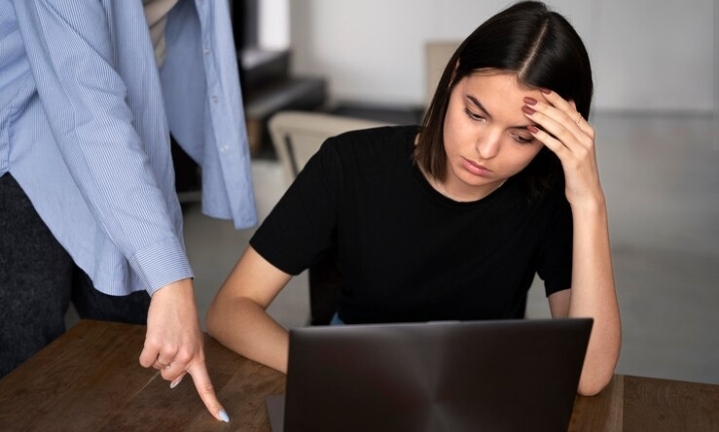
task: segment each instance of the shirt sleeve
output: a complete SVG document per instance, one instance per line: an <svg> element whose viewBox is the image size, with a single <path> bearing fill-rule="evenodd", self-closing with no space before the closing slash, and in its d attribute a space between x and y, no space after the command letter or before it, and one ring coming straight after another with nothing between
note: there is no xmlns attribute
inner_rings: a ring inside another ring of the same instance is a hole
<svg viewBox="0 0 719 432"><path fill-rule="evenodd" d="M311 266L332 244L336 227L341 186L343 182L340 159L336 150L338 138L327 140L316 154L312 156L290 187L259 228L250 241L250 245L262 256L279 269L289 274L296 275Z"/></svg>
<svg viewBox="0 0 719 432"><path fill-rule="evenodd" d="M133 125L135 120L126 102L127 88L114 66L116 55L110 36L110 25L102 2L95 0L15 0L14 5L21 34L40 100L63 159L92 214L110 240L120 249L151 294L157 289L176 280L192 276L180 235L173 221L141 140ZM137 66L147 68L149 74L157 72L154 62ZM122 1L110 7L131 7ZM144 31L140 27L122 31ZM152 142L146 145L170 145ZM140 14L143 7L137 1Z"/></svg>

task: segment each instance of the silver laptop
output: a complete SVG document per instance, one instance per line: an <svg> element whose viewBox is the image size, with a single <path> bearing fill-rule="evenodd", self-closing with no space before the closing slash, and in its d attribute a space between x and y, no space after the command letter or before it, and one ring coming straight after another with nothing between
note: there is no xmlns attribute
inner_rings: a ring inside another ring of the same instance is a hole
<svg viewBox="0 0 719 432"><path fill-rule="evenodd" d="M517 320L308 327L291 330L286 395L269 396L266 402L273 432L331 432L504 431L567 431L593 320L575 319Z"/></svg>

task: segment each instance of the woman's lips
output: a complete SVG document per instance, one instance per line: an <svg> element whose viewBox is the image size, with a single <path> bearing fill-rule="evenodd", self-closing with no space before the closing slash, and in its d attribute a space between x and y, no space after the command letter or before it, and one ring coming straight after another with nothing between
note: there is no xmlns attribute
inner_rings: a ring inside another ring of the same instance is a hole
<svg viewBox="0 0 719 432"><path fill-rule="evenodd" d="M467 171L476 176L485 177L490 175L492 171L482 165L476 163L470 160L463 158L463 166Z"/></svg>

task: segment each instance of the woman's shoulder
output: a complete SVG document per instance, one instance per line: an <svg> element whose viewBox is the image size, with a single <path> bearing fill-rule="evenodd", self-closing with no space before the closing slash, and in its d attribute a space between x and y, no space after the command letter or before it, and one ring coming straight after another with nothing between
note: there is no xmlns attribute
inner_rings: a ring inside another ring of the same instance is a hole
<svg viewBox="0 0 719 432"><path fill-rule="evenodd" d="M318 158L328 167L333 167L346 176L355 176L364 177L391 174L399 169L411 167L412 154L415 138L420 126L383 126L375 128L349 131L327 139L319 152Z"/></svg>
<svg viewBox="0 0 719 432"><path fill-rule="evenodd" d="M325 142L324 147L330 147L342 156L348 154L354 157L365 155L369 157L377 155L377 151L386 156L388 151L397 151L404 152L408 145L412 146L416 135L419 130L419 126L415 125L393 125L350 131L331 137Z"/></svg>

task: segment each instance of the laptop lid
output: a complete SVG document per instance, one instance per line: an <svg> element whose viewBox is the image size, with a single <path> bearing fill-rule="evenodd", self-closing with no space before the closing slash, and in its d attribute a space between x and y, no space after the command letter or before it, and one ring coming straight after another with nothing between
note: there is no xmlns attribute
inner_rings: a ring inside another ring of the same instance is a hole
<svg viewBox="0 0 719 432"><path fill-rule="evenodd" d="M286 393L284 400L284 415L280 421L276 412L282 408L282 397L267 400L274 432L325 431L393 431L533 431L567 431L593 320L587 319L516 320L309 327L291 330Z"/></svg>

